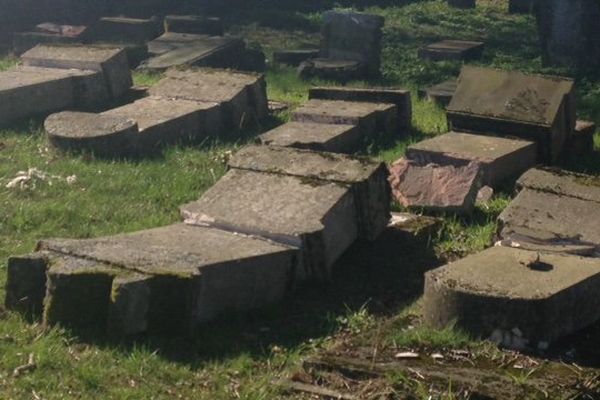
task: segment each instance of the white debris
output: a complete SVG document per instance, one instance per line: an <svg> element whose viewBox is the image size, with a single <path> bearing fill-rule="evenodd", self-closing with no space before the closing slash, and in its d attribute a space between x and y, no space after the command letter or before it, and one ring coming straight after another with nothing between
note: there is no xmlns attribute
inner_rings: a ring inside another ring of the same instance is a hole
<svg viewBox="0 0 600 400"><path fill-rule="evenodd" d="M30 168L26 171L18 171L15 177L8 182L4 187L11 189L19 189L23 190L28 189L35 189L37 182L46 182L50 187L53 183L52 180L63 180L68 184L74 184L77 180L76 175L72 175L66 178L63 178L59 176L49 174L36 168Z"/></svg>
<svg viewBox="0 0 600 400"><path fill-rule="evenodd" d="M397 359L416 359L420 358L420 355L418 353L412 352L399 352L401 353L397 353L394 357Z"/></svg>

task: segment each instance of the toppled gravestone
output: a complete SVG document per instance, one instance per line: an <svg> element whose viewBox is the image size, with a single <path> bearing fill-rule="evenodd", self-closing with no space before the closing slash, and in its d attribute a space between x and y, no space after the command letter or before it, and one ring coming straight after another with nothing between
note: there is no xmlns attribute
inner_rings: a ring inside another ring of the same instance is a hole
<svg viewBox="0 0 600 400"><path fill-rule="evenodd" d="M231 170L197 202L181 207L187 223L96 239L56 239L40 241L36 253L9 259L6 292L6 306L31 313L42 310L45 325L58 323L78 328L99 328L116 337L156 331L187 331L199 324L228 312L237 312L260 307L279 301L296 280L326 278L332 262L359 236L373 241L389 221L389 189L386 183L386 170L383 164L345 156L263 146L250 146L231 159ZM306 270L307 264L317 269Z"/></svg>
<svg viewBox="0 0 600 400"><path fill-rule="evenodd" d="M450 132L410 145L406 152L405 157L421 164L435 163L441 165L453 165L458 166L465 165L471 162L481 163L483 176L483 184L494 186L509 178L518 176L536 164L537 148L534 142L497 137L471 134L460 132Z"/></svg>
<svg viewBox="0 0 600 400"><path fill-rule="evenodd" d="M263 144L267 145L296 148L337 153L351 153L357 151L363 142L363 138L357 125L326 124L295 122L292 121L282 125L259 136L258 141Z"/></svg>
<svg viewBox="0 0 600 400"><path fill-rule="evenodd" d="M94 109L120 96L132 85L132 81L125 54L121 49L106 49L83 46L61 46L39 45L22 55L22 65L0 73L0 125L21 118L53 112L69 108L84 109Z"/></svg>
<svg viewBox="0 0 600 400"><path fill-rule="evenodd" d="M498 218L498 236L502 245L534 250L574 254L596 257L600 256L600 232L598 228L600 221L600 180L596 177L559 170L539 169L531 169L516 182L520 191L516 197Z"/></svg>
<svg viewBox="0 0 600 400"><path fill-rule="evenodd" d="M299 69L301 76L315 76L325 79L331 79L348 80L380 76L382 30L385 20L380 16L354 12L345 12L329 11L323 14L321 46L319 58L308 60L300 64Z"/></svg>
<svg viewBox="0 0 600 400"><path fill-rule="evenodd" d="M389 189L386 183L387 172L384 165L343 155L267 146L250 146L243 149L234 156L229 164L232 169L197 201L181 207L182 215L187 223L210 226L268 238L277 242L300 247L303 266L298 272L299 276L322 280L330 277L332 264L359 236L373 241L385 227L389 219Z"/></svg>
<svg viewBox="0 0 600 400"><path fill-rule="evenodd" d="M447 107L451 100L456 90L458 83L456 79L450 79L440 83L424 89L419 89L419 96L428 100L442 107Z"/></svg>
<svg viewBox="0 0 600 400"><path fill-rule="evenodd" d="M467 332L473 336L489 339L503 346L517 349L534 348L545 350L551 342L563 336L576 332L600 319L600 298L597 294L600 289L600 260L576 256L502 247L494 247L427 273L425 279L424 302L424 315L426 323L439 329L452 325Z"/></svg>
<svg viewBox="0 0 600 400"><path fill-rule="evenodd" d="M105 111L99 114L66 113L50 116L45 123L45 129L49 137L50 143L59 148L69 150L87 150L101 156L117 156L142 155L155 152L166 144L196 142L206 138L236 132L240 129L255 125L267 115L266 85L261 75L209 69L192 69L190 70L169 70L161 80L149 90L149 96L117 108Z"/></svg>
<svg viewBox="0 0 600 400"><path fill-rule="evenodd" d="M475 60L481 58L484 48L484 43L477 41L453 40L445 40L425 46L419 50L419 56L421 59L433 61L460 60Z"/></svg>
<svg viewBox="0 0 600 400"><path fill-rule="evenodd" d="M456 91L447 109L447 116L451 131L468 131L479 134L489 134L518 137L538 143L539 160L550 164L559 159L564 149L564 145L573 132L576 121L574 83L572 79L551 76L531 75L513 71L506 71L470 66L463 66Z"/></svg>
<svg viewBox="0 0 600 400"><path fill-rule="evenodd" d="M434 211L443 211L461 213L470 213L474 206L483 181L483 169L481 164L475 161L460 165L427 163L422 163L404 158L402 158L391 165L389 181L394 198L405 207L426 209Z"/></svg>
<svg viewBox="0 0 600 400"><path fill-rule="evenodd" d="M536 9L539 35L542 48L542 60L547 65L579 68L596 67L600 64L600 30L597 23L600 19L600 4L595 0L543 0Z"/></svg>

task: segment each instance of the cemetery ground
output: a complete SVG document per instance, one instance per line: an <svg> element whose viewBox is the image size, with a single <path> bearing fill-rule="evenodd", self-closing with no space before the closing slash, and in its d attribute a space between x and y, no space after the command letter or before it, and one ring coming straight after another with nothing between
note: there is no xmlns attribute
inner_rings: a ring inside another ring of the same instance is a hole
<svg viewBox="0 0 600 400"><path fill-rule="evenodd" d="M315 371L321 383L335 394L352 394L343 398L451 398L561 398L566 393L595 396L600 392L600 351L597 345L600 323L554 345L543 354L522 355L498 349L490 343L477 341L452 328L433 332L419 323L423 272L491 245L497 216L508 203L513 189L508 186L487 204L479 205L470 217L443 216L442 226L425 239L385 237L374 243L357 243L337 263L331 285L301 287L282 304L260 312L231 316L204 326L192 337L144 337L128 343L113 343L94 332L71 332L59 327L45 330L34 320L0 308L0 399L104 398L109 399L187 398L230 399L315 398L296 389L311 389L306 371ZM30 252L38 239L50 237L96 237L165 225L179 220L178 206L195 199L223 175L228 156L260 132L246 132L235 142L208 141L195 147L171 147L155 158L120 160L96 159L93 155L63 154L50 150L42 132L42 118L17 123L0 130L0 298L4 298L7 256ZM368 7L367 11L385 16L382 80L374 84L404 87L413 92L413 128L408 138L381 138L365 145L363 154L390 162L400 157L409 143L447 131L444 111L416 97L417 89L440 82L458 74L460 62L422 62L417 55L418 47L444 37L460 39L485 39L486 49L479 64L528 72L574 74L568 71L542 68L533 17L507 15L505 1L482 1L476 11L452 10L441 1L401 2L407 4L385 7ZM252 10L252 1L233 16L223 16L226 23L270 54L274 48L317 46L320 8L310 8L298 0ZM268 98L297 105L306 100L309 86L330 82L301 81L293 69L273 67L267 71ZM600 76L585 72L576 76L580 117L600 123ZM569 169L600 175L600 161L597 154L588 158L567 161ZM137 85L152 85L159 76L135 74ZM469 393L463 388L476 385L478 379L493 391ZM6 187L19 171L25 171L23 187ZM274 116L262 130L288 120L286 112ZM0 61L0 68L8 68L14 61L8 57ZM280 384L282 379L292 377L295 384ZM595 135L596 150L600 150L600 135ZM372 372L375 362L386 366Z"/></svg>

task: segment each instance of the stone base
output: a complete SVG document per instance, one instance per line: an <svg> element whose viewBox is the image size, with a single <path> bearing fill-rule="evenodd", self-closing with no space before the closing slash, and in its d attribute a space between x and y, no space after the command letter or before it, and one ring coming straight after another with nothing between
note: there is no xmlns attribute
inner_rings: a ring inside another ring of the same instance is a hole
<svg viewBox="0 0 600 400"><path fill-rule="evenodd" d="M317 78L325 80L332 80L342 82L346 82L352 80L357 80L366 78L366 70L364 64L359 61L337 59L321 58L316 58L302 62L298 68L299 73L302 78Z"/></svg>
<svg viewBox="0 0 600 400"><path fill-rule="evenodd" d="M445 40L440 42L429 45L419 50L419 55L421 59L433 61L461 60L465 61L474 60L481 58L484 48L484 43L475 41L449 40Z"/></svg>
<svg viewBox="0 0 600 400"><path fill-rule="evenodd" d="M290 122L263 134L258 137L258 141L262 144L311 150L350 154L356 151L360 148L363 141L360 131L357 126L351 125L341 125L295 122Z"/></svg>

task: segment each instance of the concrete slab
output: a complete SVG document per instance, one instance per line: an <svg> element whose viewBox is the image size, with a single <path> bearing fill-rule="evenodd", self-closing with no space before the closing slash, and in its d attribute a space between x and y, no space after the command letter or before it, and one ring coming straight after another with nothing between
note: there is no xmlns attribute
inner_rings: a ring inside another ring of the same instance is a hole
<svg viewBox="0 0 600 400"><path fill-rule="evenodd" d="M522 190L498 218L500 243L507 246L519 247L528 249L577 254L596 257L600 255L600 233L597 228L600 221L600 185L598 178L586 175L570 173L559 170L555 171L538 169L532 169L523 175L516 184Z"/></svg>
<svg viewBox="0 0 600 400"><path fill-rule="evenodd" d="M450 132L413 144L407 149L405 157L420 164L434 163L441 165L448 165L463 166L471 162L477 162L481 164L483 171L483 184L494 186L511 177L515 178L530 168L535 167L537 156L537 146L534 142L490 136L477 135L460 132Z"/></svg>
<svg viewBox="0 0 600 400"><path fill-rule="evenodd" d="M241 311L261 307L282 299L291 282L296 264L297 250L263 240L213 229L177 224L134 233L88 240L58 239L39 242L39 251L33 255L13 258L8 299L23 294L39 302L37 295L45 293L44 323L48 325L58 323L69 326L106 328L111 336L128 335L161 330L176 331L189 328L227 312ZM30 290L20 285L23 271L38 272L43 270L39 277L44 276L43 292L36 286Z"/></svg>
<svg viewBox="0 0 600 400"><path fill-rule="evenodd" d="M222 36L224 33L224 27L220 18L214 17L206 17L198 15L166 15L164 21L165 31L168 32L184 33L199 34L204 34L214 36Z"/></svg>
<svg viewBox="0 0 600 400"><path fill-rule="evenodd" d="M117 98L125 93L133 84L131 74L129 69L127 56L124 50L120 48L107 48L87 46L61 46L39 45L23 54L21 58L24 65L31 66L49 68L72 69L86 70L102 72L107 83L108 89L110 94L113 98Z"/></svg>
<svg viewBox="0 0 600 400"><path fill-rule="evenodd" d="M130 119L89 113L67 111L54 114L47 118L44 123L44 127L51 145L64 150L73 150L77 151L88 150L102 156L115 156L124 155L132 152L138 130L138 126L135 121Z"/></svg>
<svg viewBox="0 0 600 400"><path fill-rule="evenodd" d="M474 60L481 58L484 48L484 43L479 41L451 40L444 40L429 45L419 50L419 56L421 59L433 61L461 60L465 61Z"/></svg>
<svg viewBox="0 0 600 400"><path fill-rule="evenodd" d="M296 50L277 50L273 52L273 60L277 63L284 64L292 66L299 66L301 63L310 59L318 58L320 53L319 49L298 49Z"/></svg>
<svg viewBox="0 0 600 400"><path fill-rule="evenodd" d="M363 139L357 126L353 125L340 125L294 122L289 122L259 136L257 140L261 143L267 145L298 148L302 149L340 153L352 153L359 149Z"/></svg>
<svg viewBox="0 0 600 400"><path fill-rule="evenodd" d="M412 104L410 91L401 89L383 88L361 88L339 87L314 87L309 90L309 99L333 100L366 102L396 104L398 115L397 119L399 127L404 129L411 127L412 115Z"/></svg>
<svg viewBox="0 0 600 400"><path fill-rule="evenodd" d="M149 93L154 96L203 102L213 102L222 105L223 126L228 129L236 131L244 127L253 126L268 116L268 105L266 93L266 84L263 76L258 74L209 69L195 69L185 70L171 69L166 72L164 78L157 84L150 88Z"/></svg>
<svg viewBox="0 0 600 400"><path fill-rule="evenodd" d="M483 172L480 163L472 162L462 166L430 164L422 164L403 158L393 163L390 169L390 175L389 180L392 190L393 197L405 207L422 208L437 211L444 211L462 213L470 213L475 205L477 194L482 185Z"/></svg>
<svg viewBox="0 0 600 400"><path fill-rule="evenodd" d="M547 162L552 162L558 159L564 149L564 144L575 128L575 110L574 83L571 79L538 75L530 75L512 71L504 71L464 65L461 72L457 89L447 110L448 121L451 129L459 131L470 131L483 134L488 133L504 136L513 136L537 142L540 160Z"/></svg>
<svg viewBox="0 0 600 400"><path fill-rule="evenodd" d="M389 219L390 195L389 187L386 181L388 174L385 164L361 158L331 153L322 153L296 149L267 146L246 146L238 151L230 160L228 164L230 168L260 172L279 174L298 177L306 181L318 181L339 183L351 187L357 207L359 235L364 238L371 241L376 239L385 227Z"/></svg>
<svg viewBox="0 0 600 400"><path fill-rule="evenodd" d="M291 121L314 123L357 125L361 131L361 135L365 138L372 138L379 133L393 135L398 131L397 108L394 104L321 100L312 99L293 112Z"/></svg>
<svg viewBox="0 0 600 400"><path fill-rule="evenodd" d="M456 79L451 79L424 89L419 90L419 96L428 100L444 108L448 106L456 90L458 83Z"/></svg>
<svg viewBox="0 0 600 400"><path fill-rule="evenodd" d="M298 177L236 169L232 169L196 201L185 205L180 208L183 217L187 224L213 227L233 232L262 237L300 249L304 269L298 271L298 279L308 279L326 280L330 278L332 265L355 240L358 236L357 211L353 195L348 186L343 184Z"/></svg>
<svg viewBox="0 0 600 400"><path fill-rule="evenodd" d="M600 285L600 260L499 247L494 247L427 273L425 278L424 313L426 322L436 328L442 328L452 323L476 337L488 338L504 346L522 349L526 347L543 348L556 339L575 332L600 319L600 299L597 295Z"/></svg>

